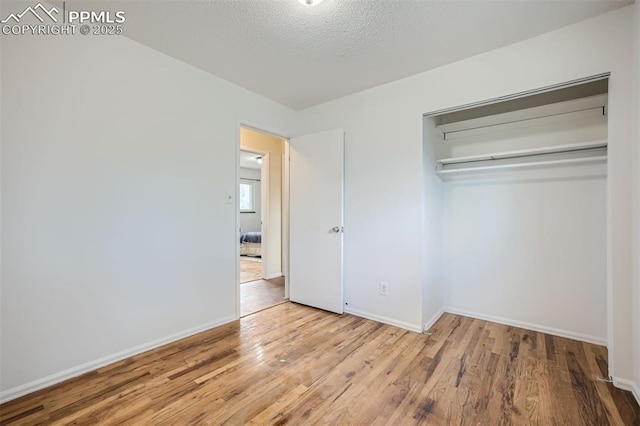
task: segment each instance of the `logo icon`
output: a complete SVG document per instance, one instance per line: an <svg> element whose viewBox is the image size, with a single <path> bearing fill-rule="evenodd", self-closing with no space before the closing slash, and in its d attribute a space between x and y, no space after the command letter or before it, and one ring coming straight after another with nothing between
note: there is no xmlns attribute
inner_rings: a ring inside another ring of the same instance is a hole
<svg viewBox="0 0 640 426"><path fill-rule="evenodd" d="M18 14L12 13L5 19L0 22L0 23L5 24L12 20L16 22L14 23L19 23L22 18L29 13L36 17L41 23L44 23L44 20L42 16L48 16L53 22L58 23L57 19L52 13L58 14L59 12L57 8L53 7L47 11L47 8L40 3L39 3L34 7L28 6L23 12Z"/></svg>

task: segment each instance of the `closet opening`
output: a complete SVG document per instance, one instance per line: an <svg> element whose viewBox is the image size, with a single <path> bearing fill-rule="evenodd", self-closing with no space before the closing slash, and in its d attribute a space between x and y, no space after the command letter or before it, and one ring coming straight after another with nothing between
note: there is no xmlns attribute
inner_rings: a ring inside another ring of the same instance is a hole
<svg viewBox="0 0 640 426"><path fill-rule="evenodd" d="M608 73L591 78L428 114L423 117L423 127L426 233L434 236L425 242L425 252L441 257L440 268L432 268L441 283L446 311L601 345L607 345L608 231L607 155L608 137Z"/></svg>

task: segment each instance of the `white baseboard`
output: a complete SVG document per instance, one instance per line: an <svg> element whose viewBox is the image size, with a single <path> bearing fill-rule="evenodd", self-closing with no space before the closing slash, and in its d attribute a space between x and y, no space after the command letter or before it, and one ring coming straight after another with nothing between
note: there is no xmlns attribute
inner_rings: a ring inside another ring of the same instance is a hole
<svg viewBox="0 0 640 426"><path fill-rule="evenodd" d="M34 392L59 383L105 366L173 342L216 327L236 320L236 316L232 316L185 330L126 350L115 353L51 375L0 392L0 404Z"/></svg>
<svg viewBox="0 0 640 426"><path fill-rule="evenodd" d="M444 311L450 313L474 318L478 319L502 324L526 329L553 335L603 346L607 346L607 339L575 332L540 325L526 322L473 312L454 308L444 308Z"/></svg>
<svg viewBox="0 0 640 426"><path fill-rule="evenodd" d="M419 325L412 324L402 321L400 321L370 313L351 308L345 308L344 312L357 316L375 321L394 326L416 332L420 333L423 331Z"/></svg>
<svg viewBox="0 0 640 426"><path fill-rule="evenodd" d="M618 387L618 388L632 392L633 395L639 405L640 405L640 386L635 382L630 380L624 379L617 377L613 377L613 382L614 386Z"/></svg>
<svg viewBox="0 0 640 426"><path fill-rule="evenodd" d="M282 272L278 272L266 276L264 279L268 280L281 277L284 276Z"/></svg>
<svg viewBox="0 0 640 426"><path fill-rule="evenodd" d="M443 314L444 314L445 311L442 307L430 320L426 322L424 326L423 331L428 331Z"/></svg>

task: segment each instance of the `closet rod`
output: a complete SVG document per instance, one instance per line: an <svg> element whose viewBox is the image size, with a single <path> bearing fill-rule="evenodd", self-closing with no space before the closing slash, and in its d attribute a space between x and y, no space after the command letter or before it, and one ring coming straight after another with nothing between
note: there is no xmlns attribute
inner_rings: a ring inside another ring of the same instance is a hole
<svg viewBox="0 0 640 426"><path fill-rule="evenodd" d="M543 166L567 164L572 164L594 162L606 162L608 156L599 156L595 157L589 157L573 159L568 159L521 163L508 164L485 166L462 168L437 170L436 173L440 175L464 172L495 170L513 168L520 168L538 166Z"/></svg>

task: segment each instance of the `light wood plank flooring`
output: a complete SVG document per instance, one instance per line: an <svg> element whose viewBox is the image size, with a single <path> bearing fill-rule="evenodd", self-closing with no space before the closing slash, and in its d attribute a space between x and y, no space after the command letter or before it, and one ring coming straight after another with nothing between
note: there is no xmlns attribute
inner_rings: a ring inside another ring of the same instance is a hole
<svg viewBox="0 0 640 426"><path fill-rule="evenodd" d="M434 326L430 337L348 315L340 316L287 302L234 322L123 361L1 406L0 422L7 425L30 424L265 424L406 425L413 424L446 425L458 424L481 425L535 424L544 425L630 425L640 423L640 410L629 393L593 379L606 373L606 350L602 347L446 313Z"/></svg>
<svg viewBox="0 0 640 426"><path fill-rule="evenodd" d="M241 309L241 316L256 312L285 301L284 280L284 276L270 280L260 280L243 283L240 285Z"/></svg>
<svg viewBox="0 0 640 426"><path fill-rule="evenodd" d="M240 283L243 283L261 279L262 277L262 262L260 258L253 258L245 256L240 256Z"/></svg>

